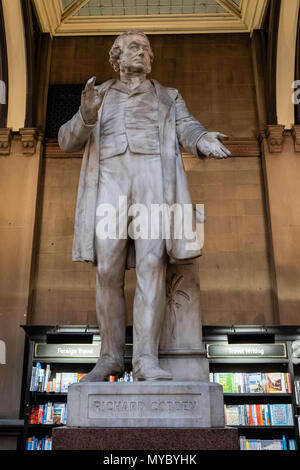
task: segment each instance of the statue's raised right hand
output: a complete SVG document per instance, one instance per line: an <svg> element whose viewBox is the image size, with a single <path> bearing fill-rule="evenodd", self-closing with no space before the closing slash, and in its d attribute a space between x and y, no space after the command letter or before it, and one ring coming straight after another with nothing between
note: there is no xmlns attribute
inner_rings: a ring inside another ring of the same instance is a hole
<svg viewBox="0 0 300 470"><path fill-rule="evenodd" d="M97 120L98 116L98 111L101 105L103 98L103 94L98 91L95 87L95 83L96 77L91 77L87 82L85 88L82 92L81 97L81 104L80 109L83 119L86 124L95 124Z"/></svg>

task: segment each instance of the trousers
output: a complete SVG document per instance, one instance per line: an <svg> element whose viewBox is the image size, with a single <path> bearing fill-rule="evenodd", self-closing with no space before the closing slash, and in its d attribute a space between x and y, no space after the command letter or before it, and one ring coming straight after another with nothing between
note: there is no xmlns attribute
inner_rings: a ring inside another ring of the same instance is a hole
<svg viewBox="0 0 300 470"><path fill-rule="evenodd" d="M125 344L125 309L124 286L126 259L128 244L127 234L133 219L130 208L134 205L141 204L150 211L152 204L163 204L163 186L161 162L160 155L150 155L134 154L128 148L125 153L100 161L99 185L97 203L95 242L97 260L96 299L96 310L101 336L101 357L109 357L118 363L122 364ZM134 240L136 256L136 274L137 280L133 306L133 367L138 366L144 357L150 357L157 361L160 335L163 326L166 298L166 264L167 259L165 241L162 236L162 231L160 228L155 239L150 236L146 238L138 237ZM97 229L105 219L104 208L110 208L116 217L118 233L108 238L104 238ZM126 205L120 209L120 197L126 197ZM119 231L121 227L119 222L120 210L122 214L122 235Z"/></svg>

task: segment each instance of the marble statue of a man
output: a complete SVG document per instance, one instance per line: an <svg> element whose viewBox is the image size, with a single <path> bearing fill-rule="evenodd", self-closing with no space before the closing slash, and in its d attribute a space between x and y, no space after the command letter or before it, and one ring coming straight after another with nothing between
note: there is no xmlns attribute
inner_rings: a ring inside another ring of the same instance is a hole
<svg viewBox="0 0 300 470"><path fill-rule="evenodd" d="M102 342L100 358L93 369L82 381L105 381L109 375L122 375L124 368L125 325L124 279L130 253L134 247L137 282L134 300L133 325L133 352L132 365L135 380L167 380L172 378L171 374L158 365L158 346L163 323L166 301L166 263L180 261L200 256L200 248L187 249L186 240L174 236L164 237L162 228L156 237L127 237L129 224L132 219L129 209L133 204L141 204L150 210L151 206L164 204L170 208L173 204L186 205L191 204L179 144L196 156L204 155L225 159L230 153L220 140L224 136L217 132L209 132L189 113L181 96L176 89L164 87L156 81L145 78L151 71L153 53L147 37L141 31L129 31L117 37L110 51L110 61L115 71L120 71L120 79L113 79L95 87L95 77L88 80L82 94L80 108L70 121L61 126L58 138L61 149L66 152L73 152L85 147L79 182L72 259L76 261L90 261L97 266L96 309ZM103 217L102 207L113 207L117 220L123 220L118 226L118 236L103 238L96 229ZM123 203L120 207L120 197Z"/></svg>

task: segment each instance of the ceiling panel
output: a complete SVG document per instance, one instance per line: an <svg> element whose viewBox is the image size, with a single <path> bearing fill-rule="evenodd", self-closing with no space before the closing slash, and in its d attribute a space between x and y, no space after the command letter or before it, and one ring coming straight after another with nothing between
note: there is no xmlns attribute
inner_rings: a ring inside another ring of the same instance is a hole
<svg viewBox="0 0 300 470"><path fill-rule="evenodd" d="M62 5L63 9L67 8L73 1L74 0L62 0Z"/></svg>
<svg viewBox="0 0 300 470"><path fill-rule="evenodd" d="M226 13L226 10L218 4L216 0L90 0L75 14L78 16L103 16L126 15L154 15L177 14L211 14Z"/></svg>

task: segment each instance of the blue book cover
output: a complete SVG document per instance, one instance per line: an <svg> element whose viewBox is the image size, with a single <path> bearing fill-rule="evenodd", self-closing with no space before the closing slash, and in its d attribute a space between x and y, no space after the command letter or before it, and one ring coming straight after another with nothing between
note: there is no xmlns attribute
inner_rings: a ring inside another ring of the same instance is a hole
<svg viewBox="0 0 300 470"><path fill-rule="evenodd" d="M33 440L32 438L28 438L26 444L26 450L33 450Z"/></svg>
<svg viewBox="0 0 300 470"><path fill-rule="evenodd" d="M38 450L38 440L34 435L33 438L33 450Z"/></svg>
<svg viewBox="0 0 300 470"><path fill-rule="evenodd" d="M287 450L287 443L286 438L283 434L282 439L282 450Z"/></svg>
<svg viewBox="0 0 300 470"><path fill-rule="evenodd" d="M248 387L248 393L263 393L262 380L261 373L249 373L248 375L247 373L248 381L247 379Z"/></svg>
<svg viewBox="0 0 300 470"><path fill-rule="evenodd" d="M271 413L271 424L274 426L288 425L289 423L288 416L288 412L287 405L285 404L272 404L270 405Z"/></svg>
<svg viewBox="0 0 300 470"><path fill-rule="evenodd" d="M35 378L33 386L33 390L36 391L38 390L38 383L39 375L39 371L41 368L41 363L39 362L36 363Z"/></svg>
<svg viewBox="0 0 300 470"><path fill-rule="evenodd" d="M48 406L46 403L44 406L43 412L42 423L40 424L45 424L47 419L47 410Z"/></svg>

